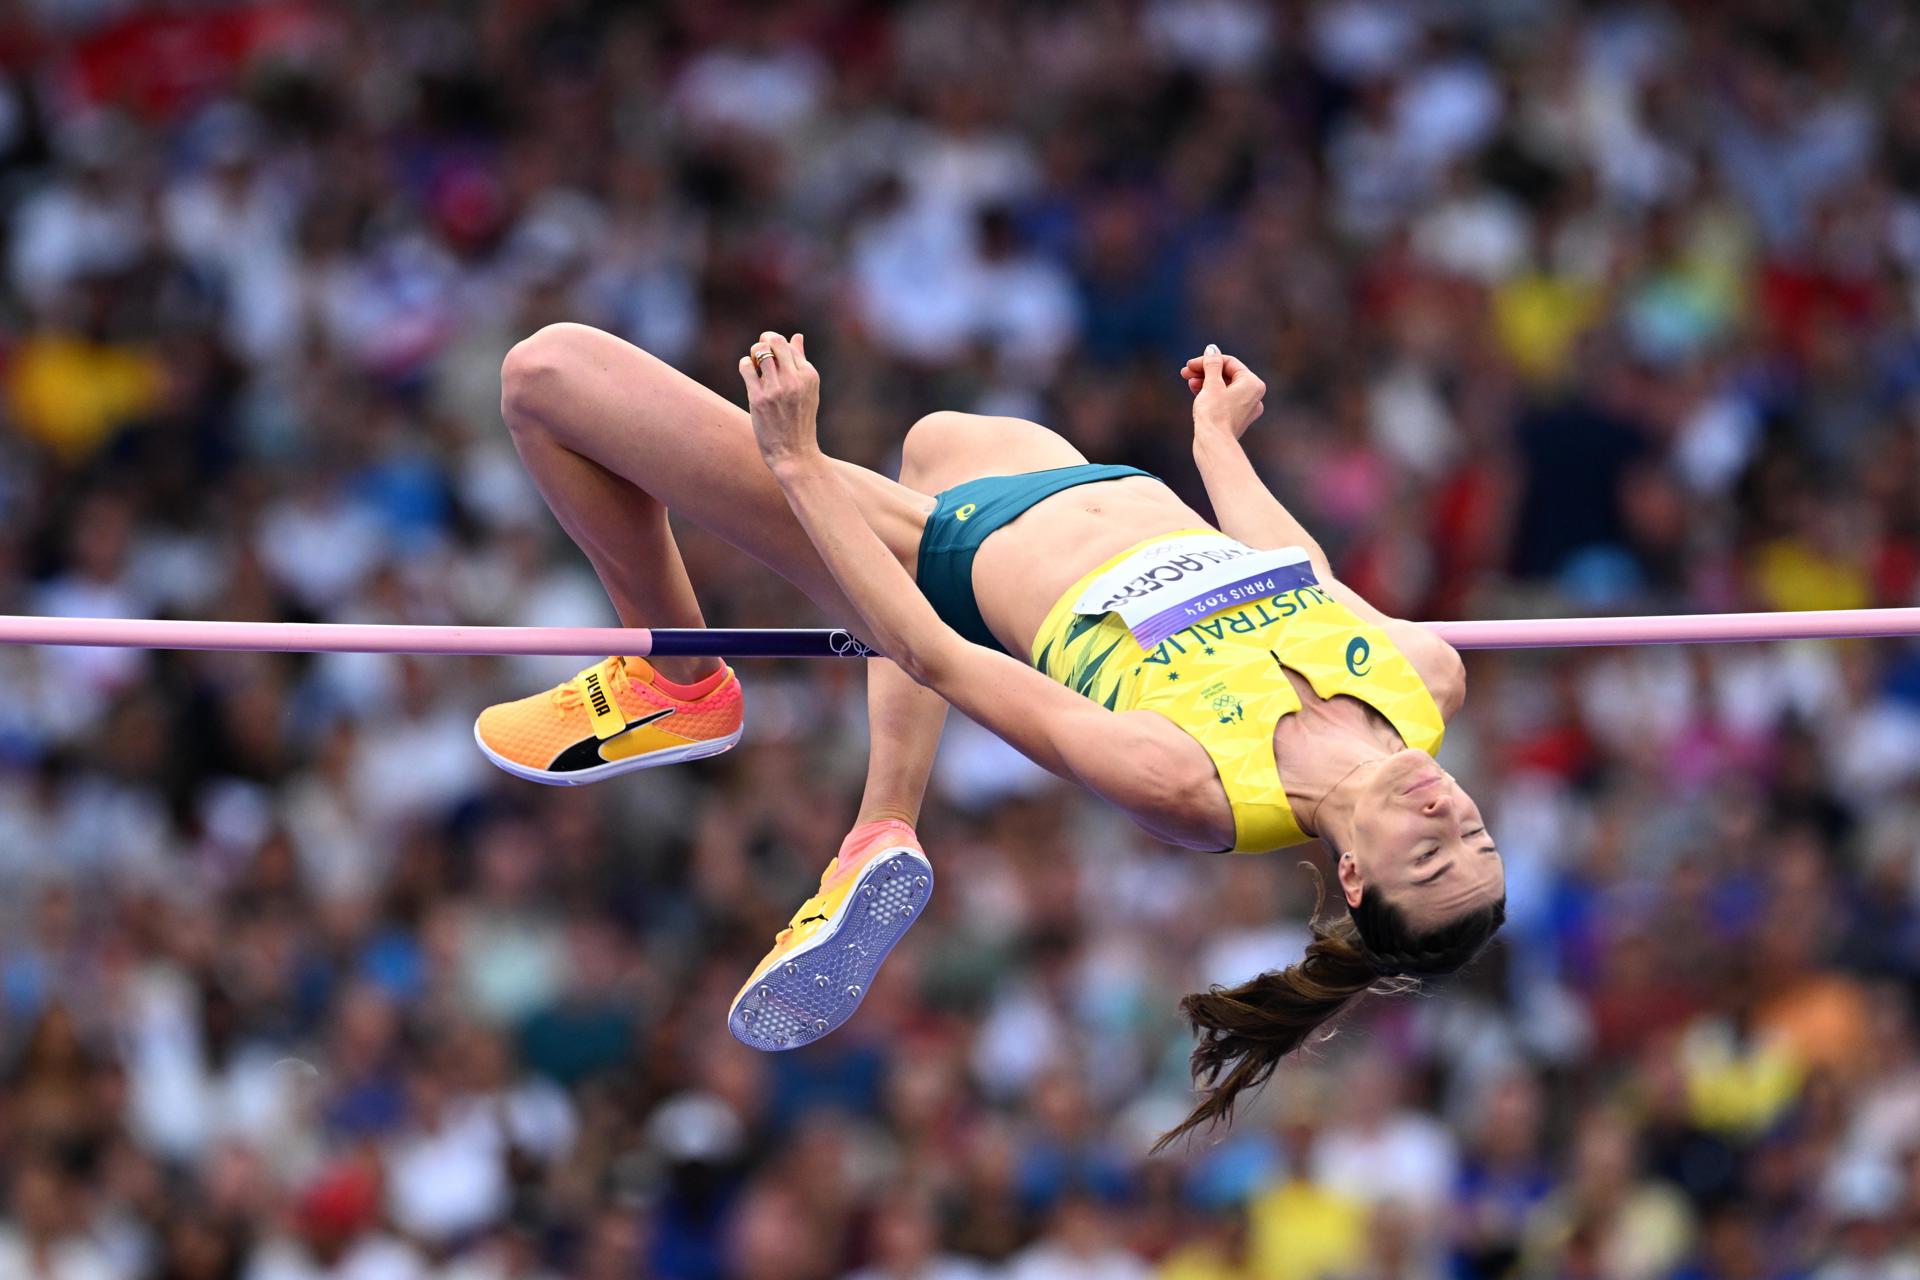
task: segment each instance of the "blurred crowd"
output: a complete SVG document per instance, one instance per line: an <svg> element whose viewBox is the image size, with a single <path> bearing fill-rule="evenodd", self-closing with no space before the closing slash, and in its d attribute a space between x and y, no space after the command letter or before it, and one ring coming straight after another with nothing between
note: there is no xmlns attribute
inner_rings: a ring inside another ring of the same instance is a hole
<svg viewBox="0 0 1920 1280"><path fill-rule="evenodd" d="M498 361L514 340L561 318L607 327L733 396L736 358L761 328L805 329L824 374L828 449L890 472L907 424L936 407L1030 415L1099 459L1148 466L1198 503L1180 361L1217 340L1274 388L1247 443L1265 477L1370 599L1402 617L1920 605L1920 15L1904 0L777 0L167 0L4 0L0 36L0 613L566 625L613 620L593 578L526 483L498 417ZM1471 701L1441 757L1485 805L1508 865L1511 924L1481 964L1427 996L1370 999L1221 1133L1144 1158L1189 1102L1177 996L1297 957L1314 886L1295 858L1211 859L1158 846L961 722L951 723L923 829L942 891L850 1026L805 1052L760 1057L727 1037L723 1010L852 821L865 744L854 664L746 664L748 739L724 759L554 792L489 770L469 738L475 712L572 674L564 661L0 651L0 1280L1469 1280L1860 1280L1920 1276L1920 648L1887 642L1470 656ZM684 553L714 624L800 625L819 615L759 567L690 529Z"/></svg>

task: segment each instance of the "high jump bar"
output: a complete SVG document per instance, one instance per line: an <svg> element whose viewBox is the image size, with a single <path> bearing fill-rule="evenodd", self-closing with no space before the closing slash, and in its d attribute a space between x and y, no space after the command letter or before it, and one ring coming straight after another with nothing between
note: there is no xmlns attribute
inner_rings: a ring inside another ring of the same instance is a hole
<svg viewBox="0 0 1920 1280"><path fill-rule="evenodd" d="M522 655L587 657L604 655L805 658L880 656L876 651L844 629L679 629L468 626L67 618L0 615L0 645L42 645L224 651L398 653L429 655ZM1512 649L1902 637L1920 635L1920 607L1816 611L1435 622L1424 624L1459 649Z"/></svg>

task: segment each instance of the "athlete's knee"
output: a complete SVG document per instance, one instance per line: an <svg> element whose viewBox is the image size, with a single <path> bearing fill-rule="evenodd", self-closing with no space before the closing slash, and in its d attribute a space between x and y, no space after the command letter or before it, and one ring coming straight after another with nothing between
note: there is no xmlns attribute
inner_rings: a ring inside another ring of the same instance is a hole
<svg viewBox="0 0 1920 1280"><path fill-rule="evenodd" d="M980 420L979 416L958 411L942 410L924 415L910 427L902 443L901 479L903 483L912 484L917 479L941 472L956 449L962 446Z"/></svg>
<svg viewBox="0 0 1920 1280"><path fill-rule="evenodd" d="M554 404L570 376L588 358L586 348L594 341L598 331L584 325L565 322L547 325L513 346L503 361L501 372L501 411L506 424L515 434L542 429Z"/></svg>
<svg viewBox="0 0 1920 1280"><path fill-rule="evenodd" d="M542 407L551 400L556 384L563 380L569 357L566 325L548 325L515 344L504 358L501 369L501 413L509 429L517 434L536 428L543 422Z"/></svg>

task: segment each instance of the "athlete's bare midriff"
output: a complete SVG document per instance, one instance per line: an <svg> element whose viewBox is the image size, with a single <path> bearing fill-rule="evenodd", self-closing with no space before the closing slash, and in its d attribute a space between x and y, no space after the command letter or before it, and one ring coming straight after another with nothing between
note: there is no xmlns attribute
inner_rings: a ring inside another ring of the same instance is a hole
<svg viewBox="0 0 1920 1280"><path fill-rule="evenodd" d="M1161 482L1141 475L1077 486L1046 498L983 540L973 564L973 585L977 603L989 627L1014 656L1026 660L1042 622L1059 598L1090 570L1137 543L1160 534L1211 525Z"/></svg>

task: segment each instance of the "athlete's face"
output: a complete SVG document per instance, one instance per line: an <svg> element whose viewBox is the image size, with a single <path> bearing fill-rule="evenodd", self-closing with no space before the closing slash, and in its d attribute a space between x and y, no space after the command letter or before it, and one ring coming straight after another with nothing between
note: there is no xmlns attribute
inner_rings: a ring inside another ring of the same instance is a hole
<svg viewBox="0 0 1920 1280"><path fill-rule="evenodd" d="M1364 893L1383 893L1404 912L1416 928L1432 927L1466 911L1498 901L1505 895L1504 870L1499 852L1474 801L1425 753L1408 748L1390 757L1368 773L1358 798L1353 849L1342 852L1338 874L1349 905L1357 905Z"/></svg>

